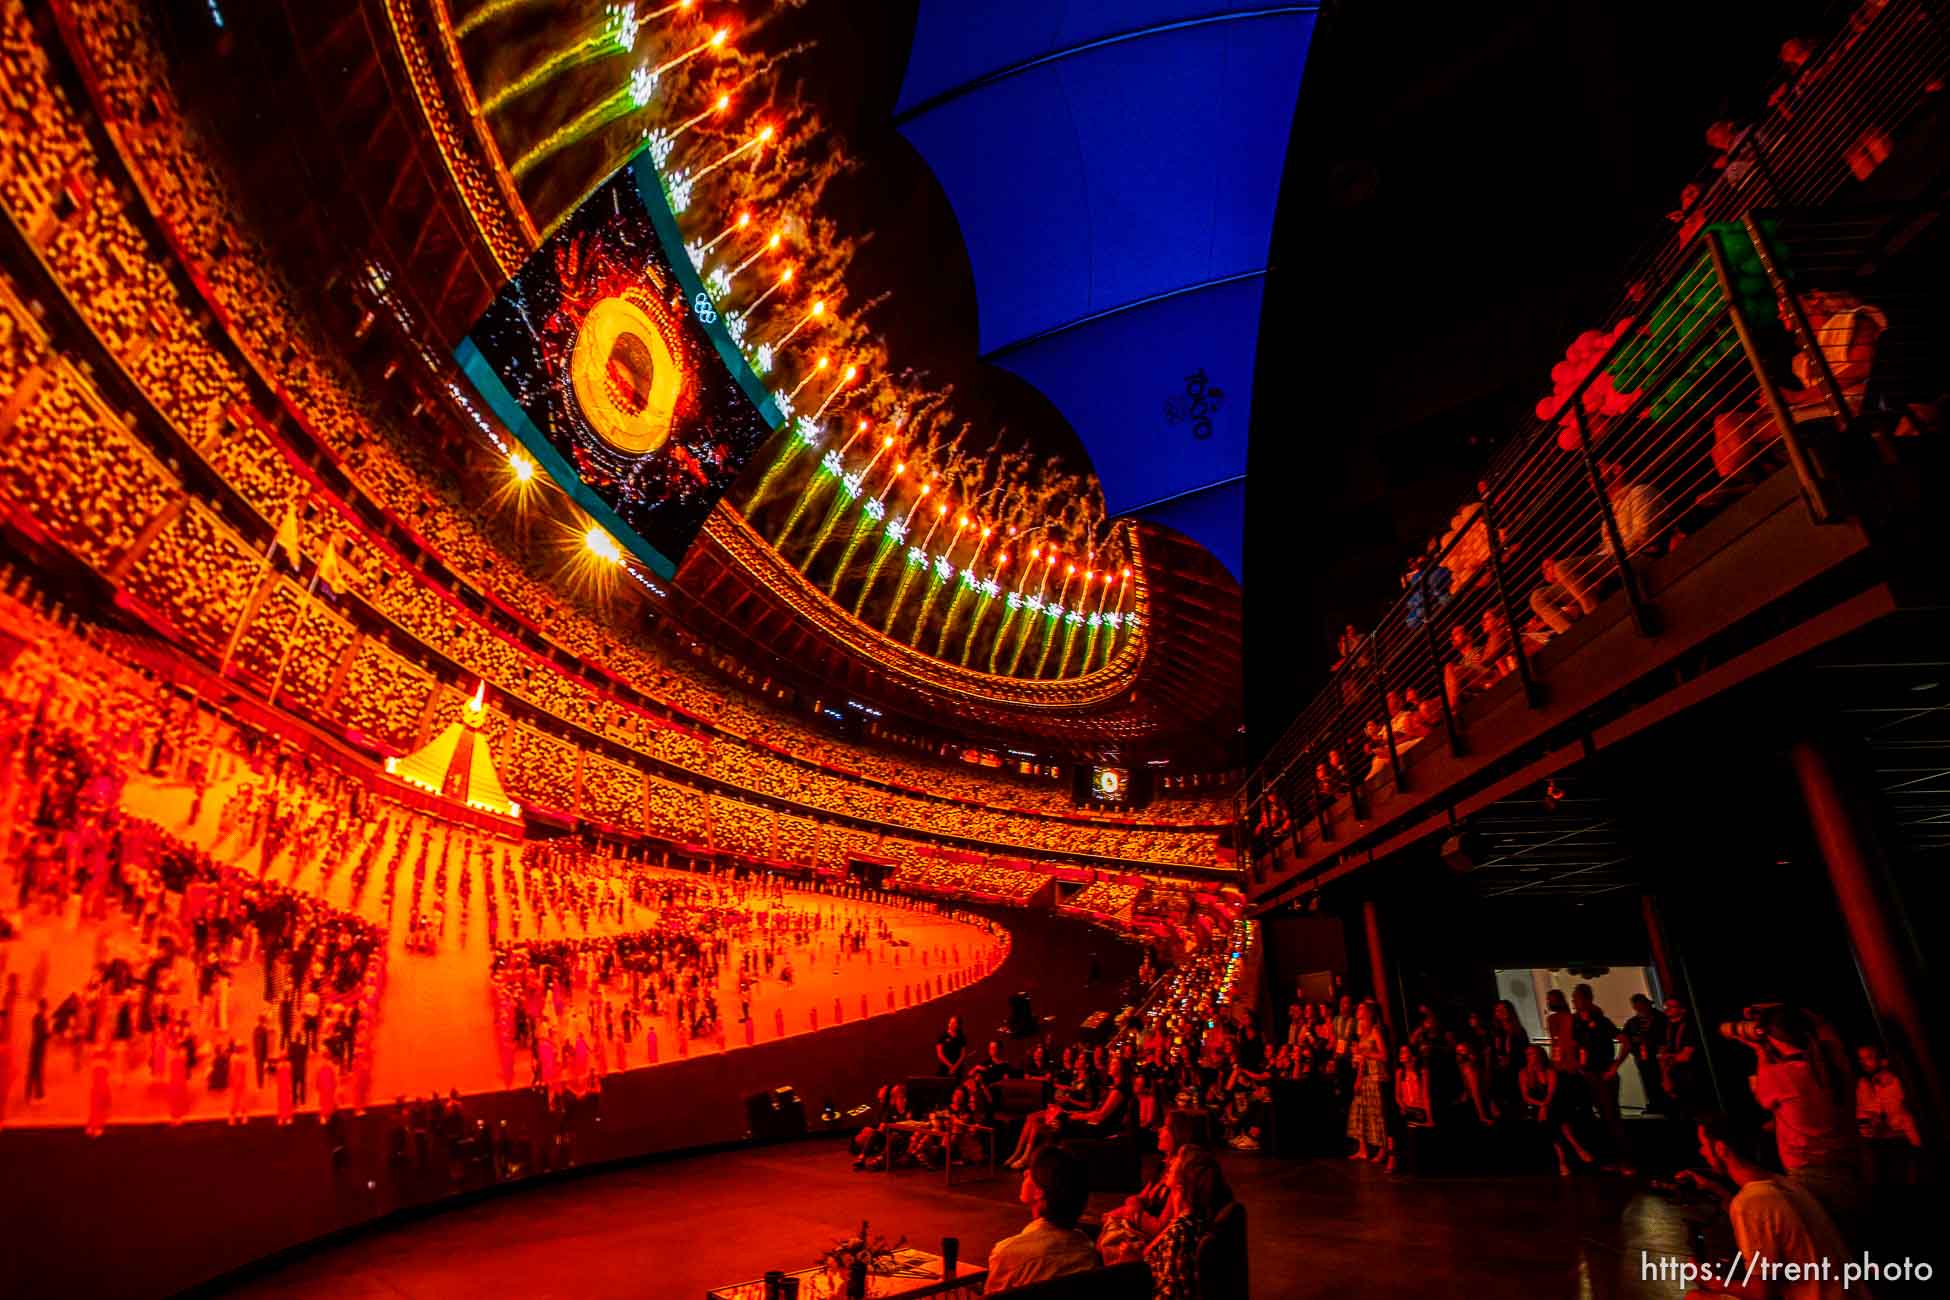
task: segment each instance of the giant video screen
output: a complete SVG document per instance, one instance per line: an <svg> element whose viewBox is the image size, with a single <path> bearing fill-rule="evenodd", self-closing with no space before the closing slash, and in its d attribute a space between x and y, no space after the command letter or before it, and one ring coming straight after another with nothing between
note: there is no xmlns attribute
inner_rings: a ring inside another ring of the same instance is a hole
<svg viewBox="0 0 1950 1300"><path fill-rule="evenodd" d="M646 152L612 176L547 238L490 305L455 351L461 369L502 422L521 439L538 464L624 546L668 579L708 514L781 421L769 394L726 329L726 322L693 268L651 160Z"/></svg>

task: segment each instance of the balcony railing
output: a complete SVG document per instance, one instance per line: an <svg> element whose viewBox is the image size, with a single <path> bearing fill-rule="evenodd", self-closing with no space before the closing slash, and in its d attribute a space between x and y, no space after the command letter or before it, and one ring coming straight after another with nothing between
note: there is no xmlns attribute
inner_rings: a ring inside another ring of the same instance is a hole
<svg viewBox="0 0 1950 1300"><path fill-rule="evenodd" d="M1658 635L1661 611L1647 589L1650 574L1679 568L1695 534L1712 525L1768 478L1797 488L1813 524L1834 523L1853 509L1839 486L1838 466L1878 455L1890 462L1910 403L1928 398L1942 378L1940 307L1882 270L1931 214L1886 206L1869 212L1824 211L1850 183L1902 163L1903 143L1943 111L1950 39L1940 5L1922 0L1862 6L1709 173L1678 224L1644 252L1602 337L1565 363L1558 394L1502 451L1439 545L1404 577L1402 597L1371 632L1345 637L1331 677L1246 782L1242 831L1259 871L1284 848L1303 858L1336 839L1340 822L1366 823L1370 805L1408 789L1421 745L1469 755L1472 720L1512 694L1534 710L1546 702L1538 650L1603 604L1622 604L1641 636Z"/></svg>

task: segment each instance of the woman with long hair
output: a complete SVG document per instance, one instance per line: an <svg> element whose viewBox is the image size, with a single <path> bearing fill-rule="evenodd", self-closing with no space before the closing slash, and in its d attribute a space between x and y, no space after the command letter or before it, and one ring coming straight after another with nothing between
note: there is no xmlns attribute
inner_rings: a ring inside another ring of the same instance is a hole
<svg viewBox="0 0 1950 1300"><path fill-rule="evenodd" d="M1365 999L1356 1009L1354 1037L1351 1048L1356 1071L1354 1094L1347 1125L1347 1135L1358 1144L1349 1158L1380 1161L1386 1157L1388 1142L1385 1088L1388 1074L1388 1049L1374 1001Z"/></svg>
<svg viewBox="0 0 1950 1300"><path fill-rule="evenodd" d="M1568 1082L1572 1077L1552 1064L1542 1047L1533 1045L1526 1049L1526 1062L1519 1076L1520 1096L1531 1112L1533 1120L1543 1126L1549 1138L1560 1176L1569 1176L1571 1169L1566 1151L1574 1152L1583 1163L1592 1164L1592 1156L1578 1141L1572 1125L1572 1111L1567 1105Z"/></svg>
<svg viewBox="0 0 1950 1300"><path fill-rule="evenodd" d="M1120 1131L1132 1101L1131 1071L1128 1058L1118 1056L1111 1059L1109 1080L1100 1101L1087 1109L1065 1108L1060 1102L1026 1119L1014 1153L1006 1163L1012 1169L1025 1168L1039 1146L1064 1136L1104 1136Z"/></svg>
<svg viewBox="0 0 1950 1300"><path fill-rule="evenodd" d="M1490 1018L1485 1060L1490 1098L1500 1118L1507 1119L1520 1115L1521 1098L1518 1083L1529 1045L1529 1038L1513 1003L1506 999L1495 1003Z"/></svg>
<svg viewBox="0 0 1950 1300"><path fill-rule="evenodd" d="M1170 1168L1170 1197L1167 1222L1143 1253L1152 1274L1154 1300L1194 1300L1201 1295L1198 1265L1199 1245L1223 1210L1234 1198L1215 1155L1200 1145L1189 1145L1179 1150Z"/></svg>
<svg viewBox="0 0 1950 1300"><path fill-rule="evenodd" d="M1146 1244L1167 1224L1171 1197L1173 1165L1178 1152L1194 1145L1201 1126L1195 1113L1181 1108L1174 1108L1167 1113L1157 1135L1157 1144L1161 1159L1157 1176L1124 1202L1103 1215L1107 1229L1113 1220L1121 1220L1128 1224Z"/></svg>

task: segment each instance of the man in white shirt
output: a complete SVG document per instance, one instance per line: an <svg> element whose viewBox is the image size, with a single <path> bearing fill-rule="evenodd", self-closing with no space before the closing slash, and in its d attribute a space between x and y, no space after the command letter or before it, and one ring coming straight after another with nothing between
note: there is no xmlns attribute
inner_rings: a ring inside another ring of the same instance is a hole
<svg viewBox="0 0 1950 1300"><path fill-rule="evenodd" d="M1850 1258L1844 1239L1818 1201L1795 1182L1758 1166L1738 1148L1724 1119L1714 1117L1701 1121L1699 1132L1701 1152L1712 1171L1729 1180L1737 1188L1726 1206L1739 1255L1728 1277L1716 1277L1689 1294L1688 1299L1730 1295L1759 1300L1864 1300L1871 1292L1859 1281L1844 1289L1841 1271Z"/></svg>
<svg viewBox="0 0 1950 1300"><path fill-rule="evenodd" d="M1034 1217L1022 1232L996 1243L990 1254L985 1292L993 1293L1103 1266L1093 1242L1075 1227L1088 1199L1087 1172L1077 1157L1055 1146L1044 1146L1025 1170L1019 1195Z"/></svg>

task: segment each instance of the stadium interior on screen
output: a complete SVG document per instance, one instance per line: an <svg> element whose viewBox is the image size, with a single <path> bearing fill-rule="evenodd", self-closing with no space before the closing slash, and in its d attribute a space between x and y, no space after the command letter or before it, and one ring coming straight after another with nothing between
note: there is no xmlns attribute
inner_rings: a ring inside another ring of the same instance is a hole
<svg viewBox="0 0 1950 1300"><path fill-rule="evenodd" d="M774 429L773 412L683 252L649 156L641 155L597 189L541 246L494 300L456 351L460 366L506 426L519 436L538 463L626 548L667 578L715 504Z"/></svg>

